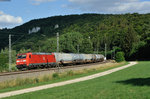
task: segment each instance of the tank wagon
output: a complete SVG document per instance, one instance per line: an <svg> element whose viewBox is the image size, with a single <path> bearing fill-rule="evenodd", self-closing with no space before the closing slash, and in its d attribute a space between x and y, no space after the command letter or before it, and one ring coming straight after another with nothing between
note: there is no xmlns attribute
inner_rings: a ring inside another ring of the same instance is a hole
<svg viewBox="0 0 150 99"><path fill-rule="evenodd" d="M16 63L16 67L19 69L27 68L28 69L40 67L40 68L51 67L56 66L57 63L64 65L67 64L72 64L87 63L96 62L100 62L104 60L104 56L100 54L83 54L67 53L54 53L56 52L52 53L33 53L29 52L29 53L18 54L17 56Z"/></svg>

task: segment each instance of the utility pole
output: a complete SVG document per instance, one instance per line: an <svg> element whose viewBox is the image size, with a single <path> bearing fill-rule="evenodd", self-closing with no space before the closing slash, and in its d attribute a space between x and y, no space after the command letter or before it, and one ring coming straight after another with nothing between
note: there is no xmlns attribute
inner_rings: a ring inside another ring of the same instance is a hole
<svg viewBox="0 0 150 99"><path fill-rule="evenodd" d="M115 59L115 47L114 49L114 61Z"/></svg>
<svg viewBox="0 0 150 99"><path fill-rule="evenodd" d="M58 69L58 73L59 71L59 54L58 56L59 52L59 32L57 32L57 52L58 64L57 62Z"/></svg>
<svg viewBox="0 0 150 99"><path fill-rule="evenodd" d="M78 53L79 55L79 45L77 45Z"/></svg>
<svg viewBox="0 0 150 99"><path fill-rule="evenodd" d="M41 49L39 45L39 54L41 50Z"/></svg>
<svg viewBox="0 0 150 99"><path fill-rule="evenodd" d="M58 59L57 63L58 71L59 73L59 54L58 56L59 52L59 32L56 33L57 39L57 61ZM59 28L59 25L57 23L55 26L55 29Z"/></svg>
<svg viewBox="0 0 150 99"><path fill-rule="evenodd" d="M11 56L11 34L9 34L9 71L11 71L11 61L12 63L11 59L12 61Z"/></svg>
<svg viewBox="0 0 150 99"><path fill-rule="evenodd" d="M59 32L57 32L57 53L59 53Z"/></svg>
<svg viewBox="0 0 150 99"><path fill-rule="evenodd" d="M107 60L107 44L105 42L105 60Z"/></svg>

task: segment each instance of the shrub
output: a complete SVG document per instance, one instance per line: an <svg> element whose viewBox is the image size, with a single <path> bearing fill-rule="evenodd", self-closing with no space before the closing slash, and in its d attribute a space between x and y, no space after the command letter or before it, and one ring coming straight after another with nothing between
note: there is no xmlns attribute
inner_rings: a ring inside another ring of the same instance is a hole
<svg viewBox="0 0 150 99"><path fill-rule="evenodd" d="M39 83L39 79L37 78L33 79L35 80L35 83Z"/></svg>
<svg viewBox="0 0 150 99"><path fill-rule="evenodd" d="M8 65L7 64L8 60L6 56L7 56L7 55L0 53L0 71L3 71L8 69Z"/></svg>
<svg viewBox="0 0 150 99"><path fill-rule="evenodd" d="M11 67L12 71L18 71L17 67L12 67L12 69Z"/></svg>
<svg viewBox="0 0 150 99"><path fill-rule="evenodd" d="M116 54L116 58L115 58L117 62L120 62L125 61L124 54L123 52L117 52Z"/></svg>
<svg viewBox="0 0 150 99"><path fill-rule="evenodd" d="M52 76L54 77L52 78L58 78L59 76L59 74L58 73L54 73Z"/></svg>

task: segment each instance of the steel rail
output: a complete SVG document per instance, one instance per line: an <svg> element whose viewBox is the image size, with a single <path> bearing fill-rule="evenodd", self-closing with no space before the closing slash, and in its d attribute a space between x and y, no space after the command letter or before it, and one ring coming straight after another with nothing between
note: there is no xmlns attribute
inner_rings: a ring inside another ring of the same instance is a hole
<svg viewBox="0 0 150 99"><path fill-rule="evenodd" d="M30 73L39 72L45 71L56 70L58 69L57 67L53 68L55 67L51 68L49 68L39 69L29 70L23 71L9 72L0 73L0 76L15 75L20 74ZM61 69L74 68L80 67L84 67L92 65L96 65L110 62L108 61L105 61L101 62L91 63L85 64L71 65L64 66L62 67L63 66L59 67L59 69Z"/></svg>

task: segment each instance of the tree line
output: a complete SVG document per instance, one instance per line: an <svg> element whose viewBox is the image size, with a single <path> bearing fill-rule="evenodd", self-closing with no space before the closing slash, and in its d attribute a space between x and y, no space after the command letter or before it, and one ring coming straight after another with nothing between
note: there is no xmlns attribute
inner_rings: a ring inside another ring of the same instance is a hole
<svg viewBox="0 0 150 99"><path fill-rule="evenodd" d="M28 52L28 51L37 52L56 52L57 46L56 33L59 32L60 34L60 52L75 53L88 53L104 53L105 48L105 44L107 44L107 48L108 56L110 59L112 54L117 53L115 52L120 51L124 52L124 53L126 60L139 60L137 59L145 60L150 59L149 54L150 56L150 51L149 53L150 47L150 14L142 14L134 13L132 14L128 13L126 14L119 14L115 15L109 14L87 14L77 15L57 16L32 20L20 26L16 27L12 29L4 29L0 30L0 46L1 50L6 50L8 45L8 36L10 33L15 36L11 38L13 43L14 42L18 39L23 35L24 35L24 37L14 44L12 47L16 52L17 53ZM37 33L29 34L28 33L29 29L31 29L35 27L40 27L41 29ZM56 29L55 30L54 26L58 23L59 27L60 28Z"/></svg>

